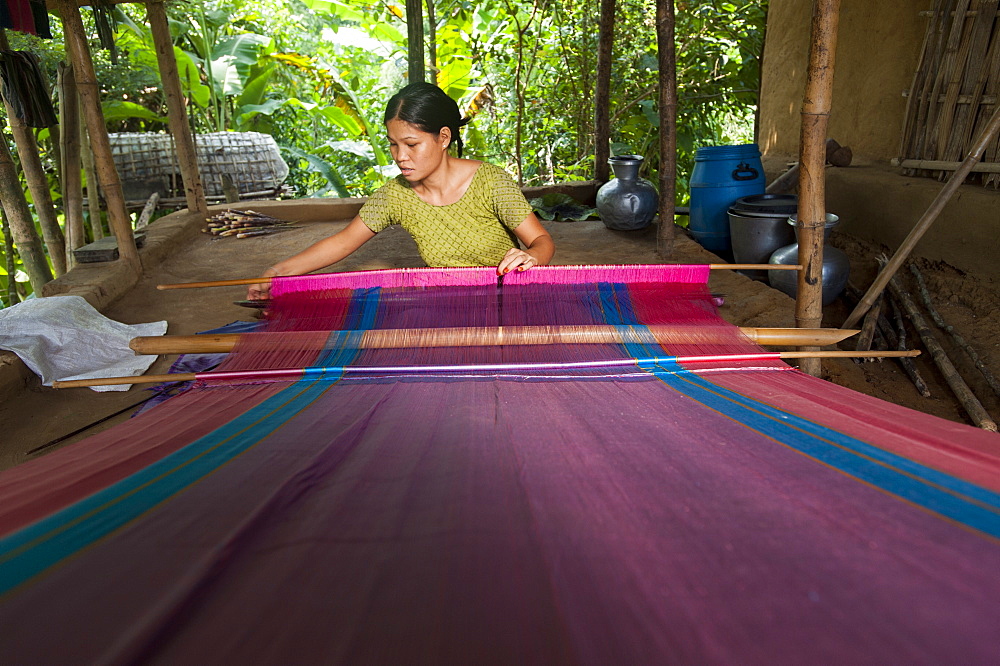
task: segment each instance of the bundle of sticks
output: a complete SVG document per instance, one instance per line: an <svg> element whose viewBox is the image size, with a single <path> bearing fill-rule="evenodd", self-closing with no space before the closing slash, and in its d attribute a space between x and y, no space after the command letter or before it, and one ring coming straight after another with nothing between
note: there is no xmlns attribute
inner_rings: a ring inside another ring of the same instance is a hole
<svg viewBox="0 0 1000 666"><path fill-rule="evenodd" d="M290 222L250 210L229 209L209 218L207 227L201 230L205 233L220 236L233 236L240 238L267 235L295 228Z"/></svg>

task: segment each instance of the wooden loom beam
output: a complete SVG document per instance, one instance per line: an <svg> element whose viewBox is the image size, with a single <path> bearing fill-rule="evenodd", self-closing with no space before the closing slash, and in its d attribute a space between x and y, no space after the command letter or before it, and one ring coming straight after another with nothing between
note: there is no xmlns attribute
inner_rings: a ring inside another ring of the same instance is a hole
<svg viewBox="0 0 1000 666"><path fill-rule="evenodd" d="M271 336L274 349L302 348L319 349L340 345L354 348L371 349L546 344L620 344L624 342L649 342L649 334L658 342L668 344L696 340L711 341L711 330L704 327L664 326L639 327L635 330L603 325L579 326L539 326L397 329L386 329L359 331L316 331L283 333ZM153 336L133 338L128 346L139 354L223 353L232 351L242 335L238 334L205 334L186 336ZM777 346L824 346L834 344L858 332L841 329L760 328L745 327L740 329L746 337L760 345ZM351 333L358 336L354 344L347 338Z"/></svg>

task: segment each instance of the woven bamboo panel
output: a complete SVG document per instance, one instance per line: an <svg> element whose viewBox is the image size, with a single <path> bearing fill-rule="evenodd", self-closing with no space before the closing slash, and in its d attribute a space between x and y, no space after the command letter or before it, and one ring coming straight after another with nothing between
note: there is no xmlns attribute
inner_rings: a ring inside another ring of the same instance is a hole
<svg viewBox="0 0 1000 666"><path fill-rule="evenodd" d="M1000 0L934 0L931 11L925 12L928 22L921 56L910 88L900 148L900 160L937 162L938 169L904 169L908 175L926 175L945 180L969 152L976 138L992 116L1000 94ZM985 169L1000 162L1000 145L995 137L981 159ZM994 171L972 174L985 185L1000 186L1000 174Z"/></svg>
<svg viewBox="0 0 1000 666"><path fill-rule="evenodd" d="M277 144L270 135L252 132L241 133L221 132L195 136L197 157L206 197L223 197L223 175L229 176L241 194L257 194L270 191L279 192L289 168L282 158ZM183 196L183 186L177 157L172 138L169 134L145 133L119 133L110 135L113 155L126 200L145 200L154 192L159 192L164 199Z"/></svg>

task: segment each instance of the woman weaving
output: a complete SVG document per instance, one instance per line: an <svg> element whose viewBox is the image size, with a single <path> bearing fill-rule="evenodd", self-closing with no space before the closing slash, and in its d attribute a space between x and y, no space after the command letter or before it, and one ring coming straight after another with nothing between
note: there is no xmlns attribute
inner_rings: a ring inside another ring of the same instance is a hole
<svg viewBox="0 0 1000 666"><path fill-rule="evenodd" d="M511 178L503 169L487 163L462 158L462 140L458 130L469 121L461 118L457 104L435 85L416 82L403 88L390 99L384 117L391 155L402 173L374 193L344 230L267 269L262 277L270 277L306 274L344 259L389 225L399 224L412 235L425 262L431 267L496 266L498 275L548 263L554 253L554 243ZM249 299L260 299L269 296L269 284L259 284L249 287ZM457 145L457 157L448 154L451 144Z"/></svg>

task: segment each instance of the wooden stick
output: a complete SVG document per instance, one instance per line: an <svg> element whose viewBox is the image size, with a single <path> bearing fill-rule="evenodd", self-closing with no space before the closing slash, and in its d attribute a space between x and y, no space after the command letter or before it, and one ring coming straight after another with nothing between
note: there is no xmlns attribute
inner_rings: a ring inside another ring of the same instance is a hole
<svg viewBox="0 0 1000 666"><path fill-rule="evenodd" d="M907 349L905 321L900 306L890 293L889 303L891 306L895 327L894 329L887 318L880 318L880 326L884 326L883 333L891 345L896 349L900 350ZM920 394L926 398L931 397L931 392L915 363L912 359L904 358L898 360Z"/></svg>
<svg viewBox="0 0 1000 666"><path fill-rule="evenodd" d="M819 357L824 358L848 358L860 356L907 357L919 355L920 351L877 351L863 352L839 351L805 351L765 352L757 354L740 354L709 356L667 357L648 359L616 359L606 362L594 362L593 367L605 364L609 366L630 366L641 361L659 362L694 363L701 361L716 363L729 359L745 360L796 359ZM143 384L200 380L231 379L235 372L218 372L186 373L57 381L53 381L53 388L70 388L130 384ZM246 371L247 379L256 373L260 378L300 379L304 369L300 368ZM346 366L354 372L360 373L367 372L382 374L403 370L400 366L388 368L357 366ZM424 365L404 368L409 373L418 373L424 370ZM543 366L556 368L567 364L534 364L539 370ZM521 372L524 364L511 364L510 368ZM484 370L498 370L502 366L487 366ZM330 368L330 371L344 371L346 367ZM455 366L461 371L475 366ZM436 372L448 367L434 366Z"/></svg>
<svg viewBox="0 0 1000 666"><path fill-rule="evenodd" d="M675 15L674 0L656 0L656 24L659 89L658 107L660 124L659 158L659 202L658 206L659 224L657 232L657 252L662 257L668 257L673 253L675 238L675 202L677 147L676 134L677 98L675 28Z"/></svg>
<svg viewBox="0 0 1000 666"><path fill-rule="evenodd" d="M917 282L920 295L925 308L937 326L951 336L955 344L963 350L983 376L996 395L1000 396L1000 383L983 361L978 353L953 326L949 325L934 306L920 270L911 262L910 269Z"/></svg>
<svg viewBox="0 0 1000 666"><path fill-rule="evenodd" d="M155 211L160 198L159 192L153 192L150 196L140 214L135 226L136 231L147 227L152 216Z"/></svg>
<svg viewBox="0 0 1000 666"><path fill-rule="evenodd" d="M891 259L881 271L861 301L843 324L843 328L853 328L861 318L873 304L878 295L882 293L891 279L906 260L918 242L941 213L947 203L965 180L974 165L979 161L987 146L1000 129L1000 106L998 106L988 124L981 133L972 150L942 189L924 214L904 240Z"/></svg>
<svg viewBox="0 0 1000 666"><path fill-rule="evenodd" d="M879 299L874 306L869 312L866 317L857 341L856 350L863 351L870 349L876 328L877 322L881 314L882 304L882 299Z"/></svg>
<svg viewBox="0 0 1000 666"><path fill-rule="evenodd" d="M893 295L898 299L931 355L933 360L967 413L977 426L988 431L997 432L997 425L960 375L934 335L909 295L903 288L897 276L891 276L888 284Z"/></svg>
<svg viewBox="0 0 1000 666"><path fill-rule="evenodd" d="M240 279L183 283L163 284L157 285L157 290L165 290L193 288L221 287L270 283L273 278L269 277L257 277ZM802 270L802 265L756 264L709 264L709 270Z"/></svg>
<svg viewBox="0 0 1000 666"><path fill-rule="evenodd" d="M365 349L552 344L620 344L624 342L675 344L693 340L704 341L711 337L712 331L703 327L653 326L633 330L610 326L519 326L515 327L491 327L423 329L388 329L357 331L320 331L271 334L272 345L267 349L324 349L344 346ZM139 354L219 353L232 351L241 334L204 334L187 336L154 336L133 338L128 345ZM745 327L740 329L745 336L760 345L777 346L825 346L835 344L858 332L839 329L759 328ZM249 334L263 336L270 334Z"/></svg>

